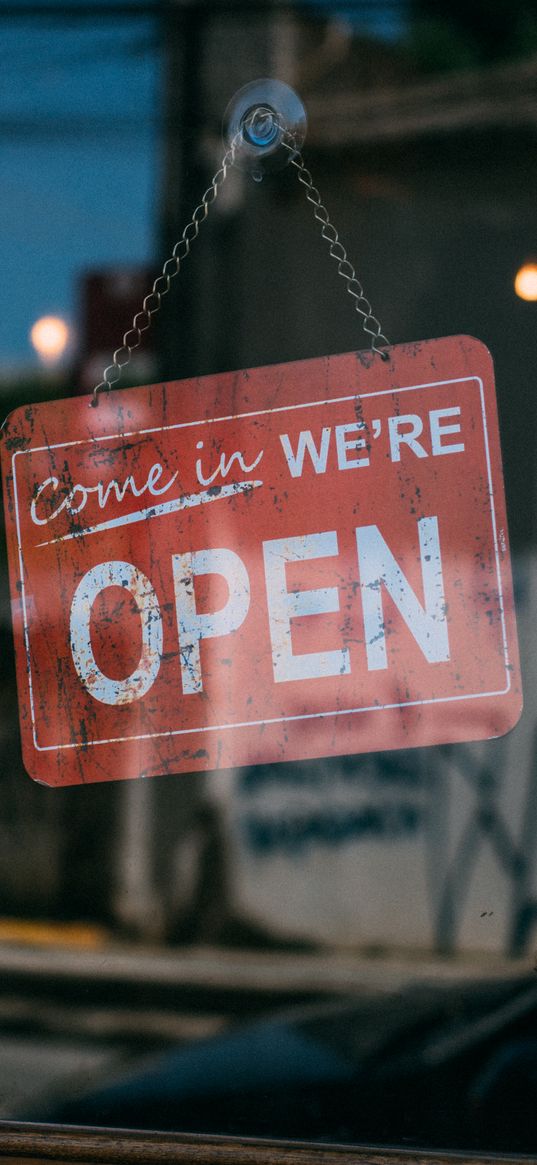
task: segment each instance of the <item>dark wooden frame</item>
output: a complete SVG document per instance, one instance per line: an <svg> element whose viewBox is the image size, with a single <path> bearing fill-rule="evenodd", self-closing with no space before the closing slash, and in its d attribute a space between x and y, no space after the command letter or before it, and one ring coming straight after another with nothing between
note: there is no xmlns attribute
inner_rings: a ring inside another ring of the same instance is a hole
<svg viewBox="0 0 537 1165"><path fill-rule="evenodd" d="M505 1165L532 1161L527 1157L433 1152L372 1147L320 1146L316 1144L184 1134L144 1133L119 1130L102 1130L54 1125L34 1125L0 1121L0 1165L104 1165L151 1165L155 1163L172 1163L176 1165L457 1165Z"/></svg>

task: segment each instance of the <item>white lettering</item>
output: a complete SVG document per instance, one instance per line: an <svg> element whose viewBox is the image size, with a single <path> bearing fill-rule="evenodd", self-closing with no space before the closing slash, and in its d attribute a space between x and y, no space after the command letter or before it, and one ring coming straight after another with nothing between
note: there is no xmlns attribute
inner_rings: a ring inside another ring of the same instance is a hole
<svg viewBox="0 0 537 1165"><path fill-rule="evenodd" d="M339 595L336 587L328 587L311 590L288 592L286 580L286 563L333 556L338 554L337 535L335 531L264 541L263 547L274 677L276 682L306 679L350 673L349 650L345 648L328 651L294 655L292 648L291 621L293 617L316 615L339 610Z"/></svg>
<svg viewBox="0 0 537 1165"><path fill-rule="evenodd" d="M35 496L32 500L30 508L30 512L32 520L35 524L41 526L45 525L63 509L69 500L65 498L59 508L48 518L42 519L38 517L36 507L41 495L48 486L52 484L53 490L57 489L59 483L57 478L53 476L42 482L37 491Z"/></svg>
<svg viewBox="0 0 537 1165"><path fill-rule="evenodd" d="M461 433L461 424L443 425L441 423L443 417L459 416L461 411L460 406L449 408L436 410L432 410L429 415L432 447L432 452L434 456L452 453L463 452L465 448L464 443L451 444L449 445L442 444L442 437L448 434Z"/></svg>
<svg viewBox="0 0 537 1165"><path fill-rule="evenodd" d="M418 458L424 458L428 456L427 452L416 439L423 431L423 423L420 417L414 414L400 416L392 416L388 418L391 461L399 462L401 458L400 445L407 444ZM405 432L400 431L402 425L410 425L409 431Z"/></svg>
<svg viewBox="0 0 537 1165"><path fill-rule="evenodd" d="M369 458L365 457L349 460L347 454L347 450L355 450L366 447L366 441L364 437L359 438L352 440L347 440L347 434L363 431L364 427L364 423L351 423L353 424L339 425L335 428L338 463L338 469L343 470L350 469L369 465Z"/></svg>
<svg viewBox="0 0 537 1165"><path fill-rule="evenodd" d="M385 587L426 659L431 663L447 661L450 655L437 517L433 516L418 520L418 527L425 608L420 603L376 525L358 527L356 532L368 670L379 670L387 667L386 637L381 587Z"/></svg>
<svg viewBox="0 0 537 1165"><path fill-rule="evenodd" d="M108 705L126 705L142 697L149 691L159 672L163 642L162 621L157 597L150 582L144 574L130 563L121 561L109 561L95 566L84 575L74 594L70 615L70 645L75 669L86 690L97 700ZM122 680L111 679L102 672L95 659L91 642L90 625L92 607L99 593L111 586L126 588L135 600L140 616L142 639L142 651L138 666L129 676Z"/></svg>
<svg viewBox="0 0 537 1165"><path fill-rule="evenodd" d="M43 518L40 518L37 512L37 505L47 487L51 486L53 494L57 493L60 481L54 476L48 478L39 486L30 507L31 518L36 525L43 526L54 520L65 510L72 516L81 512L85 507L91 494L96 494L99 507L104 510L113 494L118 503L123 502L128 492L137 498L148 492L153 496L159 496L169 491L179 475L177 470L162 487L157 484L162 476L163 468L159 462L150 467L146 481L139 488L131 474L121 483L114 479L106 484L101 480L95 485L84 485L76 482L63 497L60 503ZM74 501L79 493L80 502Z"/></svg>
<svg viewBox="0 0 537 1165"><path fill-rule="evenodd" d="M320 446L318 450L310 430L300 431L296 454L293 451L287 434L280 434L280 439L291 475L294 479L302 476L304 459L307 450L311 460L316 474L322 474L326 472L328 454L331 431L331 427L323 427Z"/></svg>
<svg viewBox="0 0 537 1165"><path fill-rule="evenodd" d="M234 551L223 548L172 555L172 562L180 651L180 661L183 693L190 694L203 691L200 650L200 640L213 637L227 635L239 628L246 617L250 602L250 582L244 563ZM197 612L194 585L195 575L220 574L225 578L229 591L228 601L218 612L204 614Z"/></svg>
<svg viewBox="0 0 537 1165"><path fill-rule="evenodd" d="M235 461L237 462L243 473L251 473L259 464L263 456L264 451L262 450L251 464L247 464L244 459L243 455L240 451L236 451L231 454L227 460L224 452L221 454L219 464L212 474L207 477L203 475L201 459L196 459L196 474L199 483L208 486L212 484L220 474L225 479ZM198 441L196 447L201 450L203 447L203 441Z"/></svg>

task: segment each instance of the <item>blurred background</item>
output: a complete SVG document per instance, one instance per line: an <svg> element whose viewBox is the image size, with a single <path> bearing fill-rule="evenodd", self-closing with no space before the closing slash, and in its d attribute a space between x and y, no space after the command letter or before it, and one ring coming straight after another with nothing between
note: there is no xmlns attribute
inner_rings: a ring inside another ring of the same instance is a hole
<svg viewBox="0 0 537 1165"><path fill-rule="evenodd" d="M55 791L33 785L21 766L5 551L0 562L0 1116L256 1134L534 1151L537 1074L536 656L537 566L535 553L537 292L537 4L534 0L208 0L0 2L0 129L2 164L0 399L4 416L19 404L92 390L221 162L223 110L240 86L261 76L287 81L301 96L309 118L303 154L387 337L395 343L469 332L488 344L495 361L526 709L518 727L503 741ZM232 170L149 334L121 381L126 386L368 347L292 167L258 181ZM155 1069L146 1087L134 1070L171 1047L196 1050L201 1059ZM222 1064L210 1103L200 1100L206 1048L210 1064ZM135 1072L129 1094L94 1090ZM254 1025L284 1008L287 1019L264 1033ZM245 1041L226 1057L224 1035L238 1027ZM298 1075L302 1108L289 1088L284 1062ZM297 1052L297 1024L308 1023L308 1051ZM269 1075L250 1083L263 1046ZM325 1089L311 1098L311 1063ZM236 1079L235 1109L229 1098L229 1073Z"/></svg>

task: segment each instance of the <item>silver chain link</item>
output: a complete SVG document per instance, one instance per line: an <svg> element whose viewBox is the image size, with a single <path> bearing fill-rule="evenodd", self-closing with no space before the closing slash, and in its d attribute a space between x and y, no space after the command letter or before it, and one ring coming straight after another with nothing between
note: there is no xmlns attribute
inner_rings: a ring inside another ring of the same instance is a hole
<svg viewBox="0 0 537 1165"><path fill-rule="evenodd" d="M112 363L103 371L103 379L94 387L91 405L97 408L99 391L110 391L118 382L124 368L128 365L135 350L140 347L143 335L151 326L152 318L160 309L163 297L170 292L171 282L178 274L182 264L190 253L192 242L198 237L200 229L226 178L230 167L234 164L238 135L232 142L212 180L170 256L166 261L150 292L143 301L142 308L134 317L131 326L124 335L121 346L114 352ZM329 246L329 253L337 264L338 272L347 284L347 290L355 301L355 309L362 318L363 330L371 336L371 349L385 360L389 359L388 353L378 346L381 341L390 344L382 332L380 323L374 315L336 229L331 222L326 208L291 134L279 126L282 132L281 143L290 153L289 163L296 168L299 182L305 187L307 199L314 208L314 217L321 225L321 234Z"/></svg>
<svg viewBox="0 0 537 1165"><path fill-rule="evenodd" d="M133 352L140 346L144 332L150 328L153 316L159 311L164 296L169 293L172 281L179 273L181 265L190 253L192 242L198 237L201 225L207 218L210 206L217 198L219 189L227 177L228 170L234 160L234 142L222 160L220 167L213 177L210 184L173 250L172 255L165 261L161 273L155 280L151 291L144 299L141 311L134 316L131 327L123 336L122 344L114 353L111 365L104 369L102 381L95 386L91 404L96 408L98 404L98 395L101 390L109 391L120 379L123 369L129 364Z"/></svg>
<svg viewBox="0 0 537 1165"><path fill-rule="evenodd" d="M389 359L389 355L378 344L382 342L389 347L389 342L381 329L381 324L373 314L371 305L365 295L364 290L356 275L355 269L349 260L345 249L323 203L318 189L314 186L312 175L305 165L303 157L297 149L292 136L284 131L282 143L290 152L290 164L296 168L299 182L305 187L307 200L313 206L315 219L321 224L321 236L328 243L330 256L336 261L339 275L346 281L348 293L355 299L355 310L363 319L362 327L365 332L371 336L371 348L385 360Z"/></svg>

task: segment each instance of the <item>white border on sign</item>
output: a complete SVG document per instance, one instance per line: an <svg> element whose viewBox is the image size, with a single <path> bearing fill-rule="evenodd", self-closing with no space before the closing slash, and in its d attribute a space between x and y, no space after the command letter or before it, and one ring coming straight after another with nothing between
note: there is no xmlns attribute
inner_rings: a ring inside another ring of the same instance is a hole
<svg viewBox="0 0 537 1165"><path fill-rule="evenodd" d="M97 439L98 443L178 429L191 428L259 416L327 405L450 385L475 382L479 385L485 454L487 469L492 529L495 556L502 631L502 642L506 674L506 686L499 690L392 703L345 709L337 709L242 722L228 722L222 725L207 725L185 729L172 729L151 733L42 746L38 744L33 691L29 627L24 579L24 570L15 463L17 457L50 450L95 443L87 438L16 451L12 458L15 508L27 666L34 747L39 752L66 750L149 739L255 727L265 725L317 719L438 703L442 704L505 695L510 690L511 681L502 589L496 518L493 501L492 477L483 381L477 375L365 393L355 393L345 396L271 408L213 418L184 422L142 430L106 435Z"/></svg>

